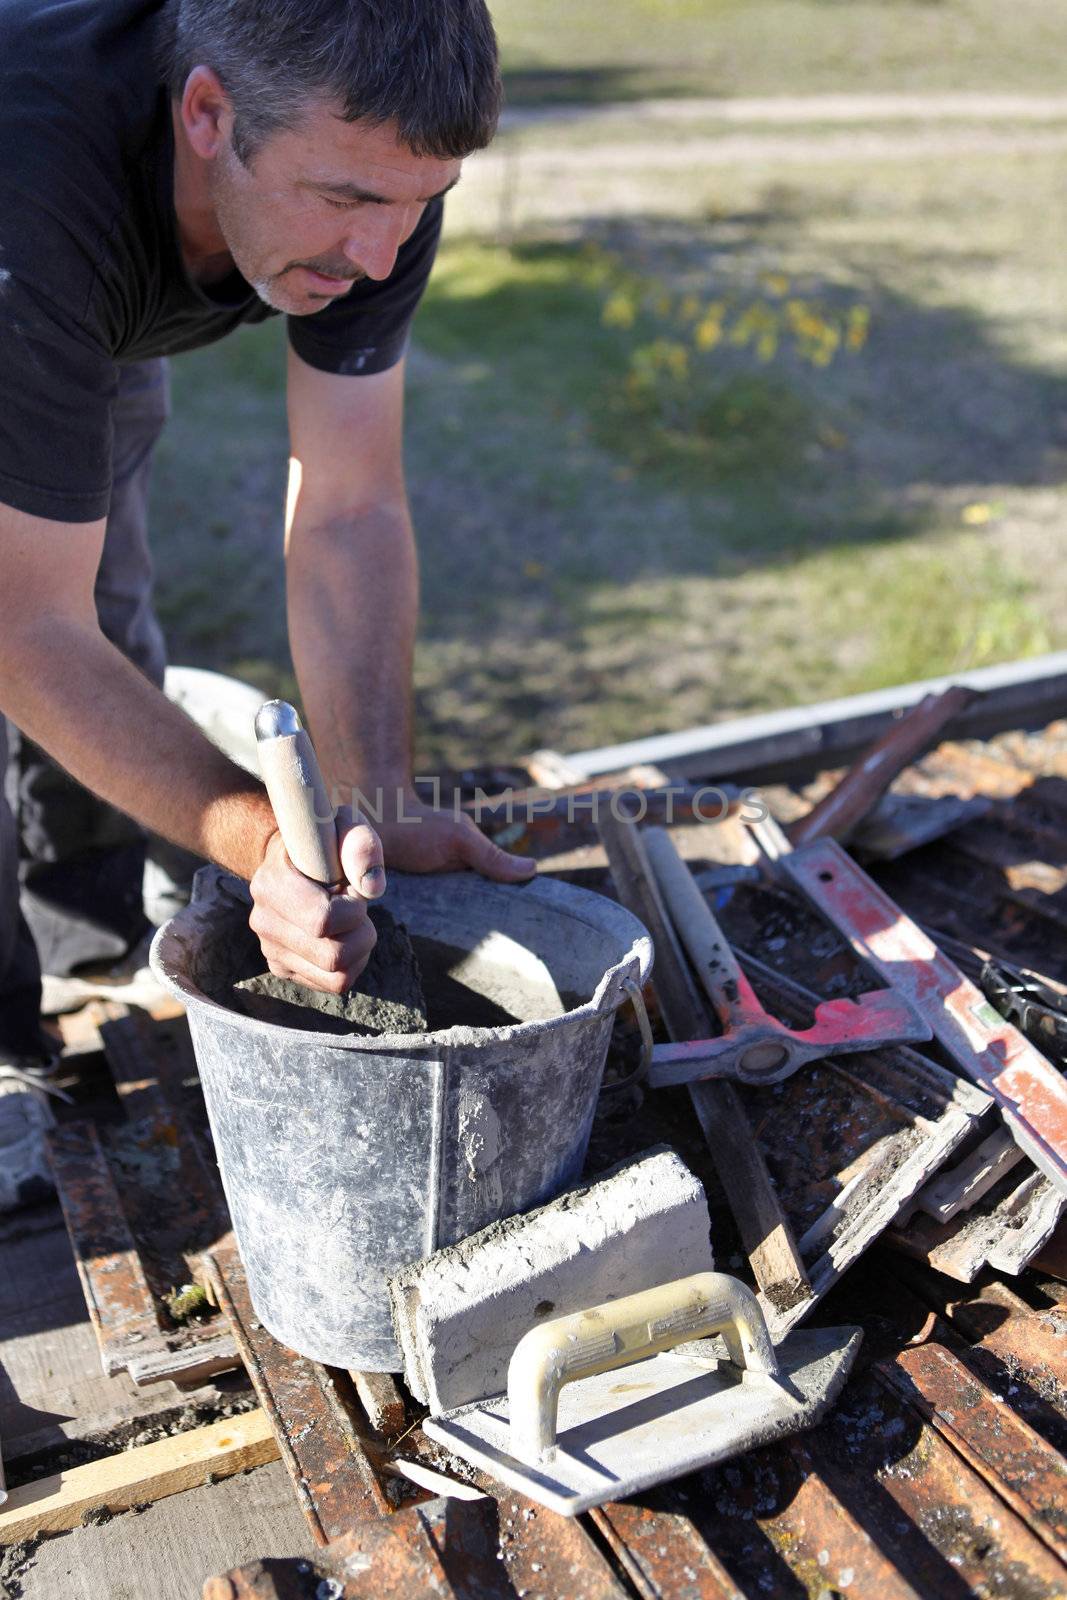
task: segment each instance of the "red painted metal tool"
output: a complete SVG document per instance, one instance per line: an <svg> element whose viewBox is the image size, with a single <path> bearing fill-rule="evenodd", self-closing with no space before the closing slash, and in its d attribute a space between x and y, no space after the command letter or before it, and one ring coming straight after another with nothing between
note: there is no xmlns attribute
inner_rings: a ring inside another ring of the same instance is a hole
<svg viewBox="0 0 1067 1600"><path fill-rule="evenodd" d="M676 929L724 1028L721 1037L654 1046L648 1082L657 1087L727 1076L751 1084L777 1083L803 1065L829 1056L868 1050L894 1043L929 1040L930 1029L906 998L890 989L862 994L857 1000L843 999L822 1002L816 1007L814 1027L795 1032L764 1010L691 874L664 830L647 828L644 833L649 859Z"/></svg>
<svg viewBox="0 0 1067 1600"><path fill-rule="evenodd" d="M977 691L962 685L956 685L938 694L929 694L895 721L852 767L845 777L803 817L786 829L794 848L830 835L844 842L880 799L894 778L935 742L942 729L980 697Z"/></svg>
<svg viewBox="0 0 1067 1600"><path fill-rule="evenodd" d="M824 840L779 857L778 868L849 939L855 951L917 1009L957 1066L995 1098L1018 1144L1059 1191L1067 1193L1067 1082L1018 1030L998 1014L983 994L833 840Z"/></svg>

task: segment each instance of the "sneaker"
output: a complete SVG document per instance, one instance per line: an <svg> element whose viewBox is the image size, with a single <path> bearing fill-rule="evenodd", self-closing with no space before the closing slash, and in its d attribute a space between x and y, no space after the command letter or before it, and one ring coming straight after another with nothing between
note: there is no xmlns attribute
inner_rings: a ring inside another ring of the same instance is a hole
<svg viewBox="0 0 1067 1600"><path fill-rule="evenodd" d="M149 1010L169 999L169 993L157 979L148 964L149 949L156 930L152 928L125 956L106 967L96 968L85 966L68 976L42 975L42 1016L50 1017L73 1011L96 999L110 1000Z"/></svg>
<svg viewBox="0 0 1067 1600"><path fill-rule="evenodd" d="M0 1213L12 1211L51 1197L54 1186L45 1143L46 1132L54 1125L54 1116L48 1099L50 1095L67 1101L71 1098L50 1081L58 1061L45 1062L17 1058L0 1061Z"/></svg>

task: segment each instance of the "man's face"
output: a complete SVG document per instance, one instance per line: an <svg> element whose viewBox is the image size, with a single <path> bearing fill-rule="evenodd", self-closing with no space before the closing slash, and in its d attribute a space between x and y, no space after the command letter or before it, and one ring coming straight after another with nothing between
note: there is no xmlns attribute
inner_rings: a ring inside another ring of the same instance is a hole
<svg viewBox="0 0 1067 1600"><path fill-rule="evenodd" d="M392 126L373 127L343 121L325 103L314 103L298 127L271 135L245 167L233 151L229 114L223 120L224 139L209 171L210 194L218 225L238 270L269 306L292 315L312 314L345 293L361 278L386 279L392 272L398 249L412 234L427 202L457 182L462 162L417 156L396 139Z"/></svg>

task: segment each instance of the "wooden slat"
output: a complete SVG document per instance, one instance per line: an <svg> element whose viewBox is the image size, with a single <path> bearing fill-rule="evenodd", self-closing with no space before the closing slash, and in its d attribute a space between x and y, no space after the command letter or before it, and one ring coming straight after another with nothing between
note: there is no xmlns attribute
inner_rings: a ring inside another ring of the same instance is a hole
<svg viewBox="0 0 1067 1600"><path fill-rule="evenodd" d="M359 1371L352 1369L349 1373L358 1397L366 1412L368 1419L377 1432L388 1438L400 1434L406 1425L406 1408L404 1399L392 1375L388 1373Z"/></svg>
<svg viewBox="0 0 1067 1600"><path fill-rule="evenodd" d="M0 1516L0 1543L12 1543L79 1526L87 1512L103 1507L114 1513L201 1485L210 1477L221 1478L275 1460L279 1452L268 1418L260 1408L252 1412L115 1454L13 1489Z"/></svg>
<svg viewBox="0 0 1067 1600"><path fill-rule="evenodd" d="M876 1366L871 1374L852 1379L831 1421L807 1436L806 1447L829 1488L861 1526L873 1533L902 1576L921 1594L949 1600L1000 1593L1036 1600L1062 1600L1065 1590L1065 1567L1029 1525L909 1402L904 1402Z"/></svg>
<svg viewBox="0 0 1067 1600"><path fill-rule="evenodd" d="M728 1081L712 1080L686 1086L761 1291L773 1311L785 1312L812 1295L800 1253L735 1088ZM665 1022L673 1038L680 1041L706 1037L711 1032L707 1010L688 973L684 958L656 887L635 823L617 818L610 806L602 808L598 826L608 854L618 899L643 921L653 938L655 953L653 981Z"/></svg>
<svg viewBox="0 0 1067 1600"><path fill-rule="evenodd" d="M96 1126L88 1122L70 1122L54 1130L49 1137L49 1154L55 1181L91 1321L98 1338L105 1372L110 1376L126 1369L129 1348L151 1344L153 1348L161 1346L162 1332L154 1302Z"/></svg>

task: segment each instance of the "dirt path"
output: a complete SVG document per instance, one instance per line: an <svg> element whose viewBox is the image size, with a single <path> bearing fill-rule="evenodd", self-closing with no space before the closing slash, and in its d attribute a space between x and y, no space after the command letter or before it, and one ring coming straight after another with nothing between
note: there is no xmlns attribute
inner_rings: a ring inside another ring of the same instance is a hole
<svg viewBox="0 0 1067 1600"><path fill-rule="evenodd" d="M709 98L640 100L631 103L523 108L506 112L501 127L513 135L472 160L472 167L485 177L506 173L520 152L523 170L558 174L561 166L620 172L643 168L674 172L757 161L789 166L829 165L843 160L869 162L991 155L1059 153L1067 148L1067 97L962 93L954 94L838 94L717 100Z"/></svg>
<svg viewBox="0 0 1067 1600"><path fill-rule="evenodd" d="M642 168L685 171L700 167L730 167L743 162L772 162L777 166L955 157L979 154L997 155L1055 153L1067 149L1067 130L1032 131L1016 128L1002 130L964 129L953 131L896 128L888 131L848 128L817 133L726 133L714 137L647 141L613 139L606 125L601 138L586 138L572 146L562 143L522 147L523 172L558 171L561 165L624 172ZM503 172L511 158L506 145L471 158L471 165L480 173Z"/></svg>

